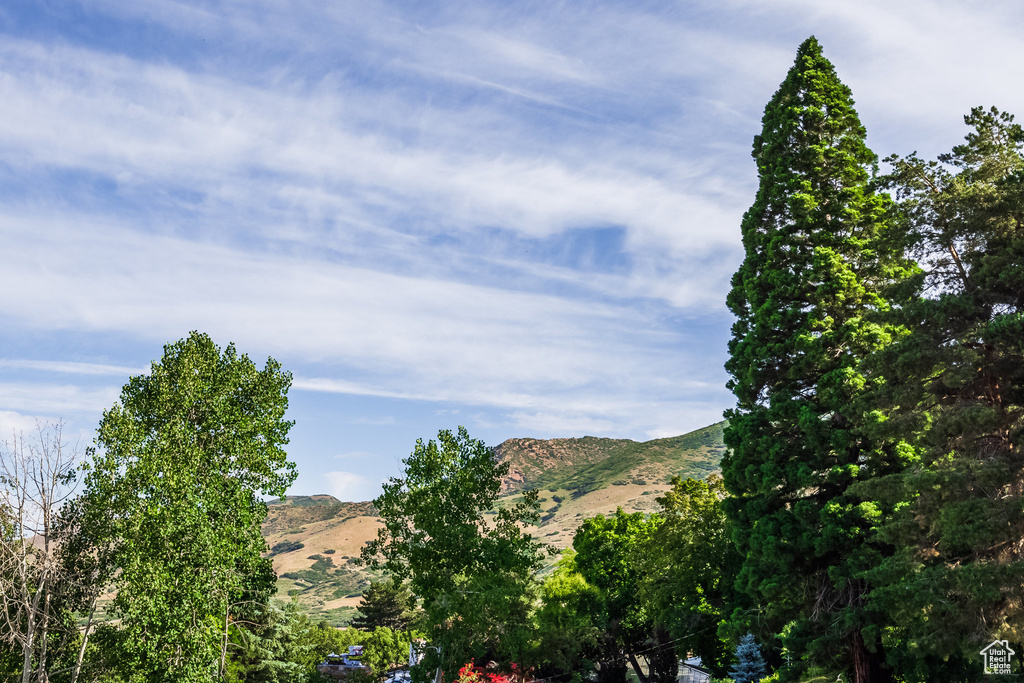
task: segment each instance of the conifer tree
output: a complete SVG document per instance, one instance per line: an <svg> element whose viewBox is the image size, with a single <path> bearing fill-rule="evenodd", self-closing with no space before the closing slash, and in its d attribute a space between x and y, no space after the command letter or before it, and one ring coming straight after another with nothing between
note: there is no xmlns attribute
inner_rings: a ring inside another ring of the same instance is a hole
<svg viewBox="0 0 1024 683"><path fill-rule="evenodd" d="M748 633L740 641L734 653L738 663L729 673L736 683L756 683L762 679L766 672L765 662L753 634Z"/></svg>
<svg viewBox="0 0 1024 683"><path fill-rule="evenodd" d="M787 626L786 648L799 656L793 666L821 663L846 669L855 681L885 680L887 674L878 629L884 618L869 611L863 571L877 563L881 549L869 540L883 512L874 501L858 498L849 488L858 481L898 468L899 462L865 440L859 429L858 400L871 380L861 373L862 360L873 350L889 342L892 331L872 320L887 304L879 292L901 264L887 255L882 238L888 200L871 189L876 156L870 151L848 87L841 82L813 36L800 45L794 66L765 109L762 133L755 137L753 151L760 177L759 190L741 225L746 258L734 277L727 304L737 317L729 350L730 387L738 399L724 437L730 452L722 464L725 483L733 497L726 501L737 545L744 560L736 586L762 614L758 622L777 633ZM751 611L737 610L740 621Z"/></svg>
<svg viewBox="0 0 1024 683"><path fill-rule="evenodd" d="M353 619L352 626L357 629L369 631L379 627L383 627L399 631L406 631L415 617L416 600L413 596L407 584L393 580L372 582L365 590L358 607L360 614Z"/></svg>
<svg viewBox="0 0 1024 683"><path fill-rule="evenodd" d="M899 442L914 458L911 467L876 484L879 495L910 502L884 531L897 550L874 573L874 602L891 615L892 636L914 643L914 651L899 663L905 675L934 681L963 679L963 670L981 671L977 652L995 638L1024 642L1024 357L1024 131L1009 114L976 108L964 120L972 129L962 144L931 162L912 155L887 159L894 166L887 183L894 189L910 243L910 253L918 259L923 270L903 283L904 295L897 310L911 332L880 354L877 363L888 379L880 406L886 418L878 432Z"/></svg>

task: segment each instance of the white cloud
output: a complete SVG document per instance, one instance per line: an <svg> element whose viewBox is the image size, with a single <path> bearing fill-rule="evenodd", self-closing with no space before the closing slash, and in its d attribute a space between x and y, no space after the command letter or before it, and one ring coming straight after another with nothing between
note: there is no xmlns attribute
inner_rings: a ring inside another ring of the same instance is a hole
<svg viewBox="0 0 1024 683"><path fill-rule="evenodd" d="M6 221L0 242L22 257L0 273L0 286L14 289L18 283L33 282L21 297L0 301L0 311L33 329L86 329L142 336L158 342L181 337L191 329L206 330L223 343L233 339L245 348L269 349L276 355L309 362L317 359L345 364L373 380L299 377L297 388L410 398L486 397L488 404L522 404L519 394L530 395L542 387L550 393L592 384L617 386L638 381L657 365L668 371L678 360L674 331L650 322L629 306L617 306L381 272L297 258L258 254L164 237L150 237L81 222L72 230L51 224L39 235L39 222Z"/></svg>
<svg viewBox="0 0 1024 683"><path fill-rule="evenodd" d="M359 460L373 457L373 454L365 451L350 451L348 452L340 453L333 456L334 459L350 459Z"/></svg>
<svg viewBox="0 0 1024 683"><path fill-rule="evenodd" d="M23 369L65 374L94 375L113 375L125 377L147 373L150 368L136 368L104 364L75 362L13 359L0 359L0 367L16 369Z"/></svg>
<svg viewBox="0 0 1024 683"><path fill-rule="evenodd" d="M51 447L55 437L59 434L60 446L64 455L76 460L84 459L86 445L90 443L94 434L92 426L86 427L82 421L68 420L61 417L42 413L28 414L12 410L0 410L0 450L13 448L16 442L20 442L19 448L33 449L39 447L41 436Z"/></svg>
<svg viewBox="0 0 1024 683"><path fill-rule="evenodd" d="M7 442L17 439L19 435L32 435L36 430L38 425L52 421L53 420L39 415L29 415L9 410L0 410L0 443Z"/></svg>
<svg viewBox="0 0 1024 683"><path fill-rule="evenodd" d="M972 105L992 103L1024 114L1024 90L1006 86L1024 78L1024 44L1016 35L1024 7L1018 3L703 0L675 5L440 3L150 0L134 3L96 0L92 11L132 33L168 32L148 44L83 42L72 31L4 36L0 44L0 155L0 251L14 255L0 271L0 310L8 330L62 341L43 361L23 349L1 349L0 410L43 415L102 410L116 400L116 389L87 384L140 371L105 362L125 348L147 350L199 328L260 358L271 354L296 372L296 391L443 403L497 429L662 436L716 421L728 402L721 366L728 319L721 302L740 258L738 220L752 199L755 170L748 153L764 104L789 69L797 43L814 32L854 93L876 151L944 150L961 138L960 116ZM617 265L575 261L571 230L621 229L621 239L595 248ZM98 341L94 364L79 350L60 357L82 335ZM62 373L61 383L38 384L32 372Z"/></svg>
<svg viewBox="0 0 1024 683"><path fill-rule="evenodd" d="M22 382L0 382L0 408L31 414L66 416L75 413L98 413L108 408L117 400L120 393L120 387L86 387L70 384L46 384Z"/></svg>
<svg viewBox="0 0 1024 683"><path fill-rule="evenodd" d="M0 67L8 66L8 77L0 80L6 115L0 125L0 143L12 165L34 168L53 166L85 170L118 179L128 196L155 183L202 196L200 210L212 220L231 214L246 216L265 235L282 229L309 234L302 226L312 216L363 224L397 219L415 205L415 214L448 229L470 229L480 225L497 225L532 235L548 235L569 227L610 224L625 225L636 236L630 244L654 244L692 251L738 243L733 232L706 228L733 224L735 212L688 186L685 160L676 158L665 179L643 173L627 158L576 157L573 141L564 142L556 155L516 150L516 142L529 134L521 124L492 110L478 123L477 112L443 111L427 119L423 144L404 144L401 130L364 131L363 127L387 106L381 95L354 90L355 97L339 97L329 81L309 91L296 88L268 89L70 47L44 49L23 41L10 41L0 52ZM409 102L390 102L394 128L420 116ZM495 147L494 124L516 131L515 137ZM347 234L317 231L316 240L345 241ZM436 119L446 119L440 130L430 130Z"/></svg>
<svg viewBox="0 0 1024 683"><path fill-rule="evenodd" d="M369 478L351 472L341 471L330 471L323 475L328 485L328 493L341 501L350 502L356 502L370 500L379 495L379 489Z"/></svg>

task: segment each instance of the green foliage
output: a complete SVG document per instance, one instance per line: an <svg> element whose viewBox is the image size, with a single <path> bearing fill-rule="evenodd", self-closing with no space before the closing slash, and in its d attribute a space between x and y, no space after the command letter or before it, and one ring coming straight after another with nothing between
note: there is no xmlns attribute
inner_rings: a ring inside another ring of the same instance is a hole
<svg viewBox="0 0 1024 683"><path fill-rule="evenodd" d="M153 363L149 374L130 378L117 403L103 414L81 504L83 523L117 572L111 614L120 620L115 658L127 680L208 681L215 677L226 623L247 614L252 605L265 601L273 589L274 577L259 526L268 511L260 495L282 495L296 472L283 450L292 423L284 420L290 376L271 358L262 371L230 344L223 352L205 335L193 332L185 339L165 347L162 360Z"/></svg>
<svg viewBox="0 0 1024 683"><path fill-rule="evenodd" d="M302 542L294 541L282 541L275 544L270 550L271 556L285 553L294 552L305 547Z"/></svg>
<svg viewBox="0 0 1024 683"><path fill-rule="evenodd" d="M964 120L971 128L965 142L931 162L912 155L887 159L894 167L887 181L899 199L899 215L908 234L908 251L922 262L923 271L902 283L896 316L910 332L878 355L876 366L888 382L876 396L876 432L901 448L909 467L874 486L878 496L900 506L899 514L882 532L897 550L870 575L881 586L872 599L892 617L886 637L908 646L899 663L907 677L934 680L961 680L962 670L980 671L979 649L996 638L1024 642L1024 552L1019 541L1024 534L1022 433L1024 429L1024 153L1024 132L1007 113L976 108Z"/></svg>
<svg viewBox="0 0 1024 683"><path fill-rule="evenodd" d="M244 626L233 627L229 646L230 662L225 680L235 683L313 683L321 680L314 668L331 653L344 653L350 645L363 645L365 650L361 659L377 677L392 668L407 662L411 634L379 627L368 633L352 629L344 630L335 629L324 623L314 624L294 602L282 605L272 604L260 609L255 621Z"/></svg>
<svg viewBox="0 0 1024 683"><path fill-rule="evenodd" d="M721 464L727 489L734 495L727 505L743 562L737 585L752 604L737 606L737 627L759 629L766 638L794 619L801 623L788 647L804 662L816 660L847 671L860 661L859 681L884 668L884 655L878 629L885 619L865 606L869 590L861 574L878 563L889 548L872 541L880 520L878 507L854 494L851 484L899 469L901 461L865 438L858 428L862 421L859 401L871 381L861 369L865 357L892 340L894 331L876 318L889 307L880 290L908 268L888 246L884 220L889 202L870 185L877 158L869 149L848 88L842 84L814 37L801 44L793 67L765 109L762 133L755 138L753 152L761 179L757 195L741 224L746 257L733 279L727 305L736 316L727 367L738 406L729 412L725 440L730 452ZM744 616L762 611L756 624Z"/></svg>
<svg viewBox="0 0 1024 683"><path fill-rule="evenodd" d="M558 563L553 573L544 581L541 592L541 605L537 615L539 646L542 662L541 676L546 678L588 673L593 667L592 659L596 656L601 631L597 624L602 616L602 597L599 590L587 582L576 568L576 552L568 550Z"/></svg>
<svg viewBox="0 0 1024 683"><path fill-rule="evenodd" d="M537 524L539 507L537 491L527 492L518 502L485 517L495 505L508 464L497 464L493 451L460 427L457 434L444 430L438 433L438 441L418 441L412 454L404 462L404 478L391 478L374 504L385 524L375 540L365 546L362 557L375 569L383 569L396 580L409 579L412 590L422 598L430 641L442 649L444 674L450 681L465 662L485 656L505 664L524 661L533 634L530 619L536 572L540 567L542 544L521 529L523 524ZM417 671L421 675L438 663L436 652L431 650Z"/></svg>
<svg viewBox="0 0 1024 683"><path fill-rule="evenodd" d="M302 614L294 603L279 605L271 603L256 610L253 616L254 621L243 626L237 625L231 629L228 650L230 658L225 677L229 681L241 683L288 683L314 680L315 663L319 660L313 626L306 615Z"/></svg>
<svg viewBox="0 0 1024 683"><path fill-rule="evenodd" d="M642 556L649 551L651 538L661 523L661 517L649 517L641 513L627 514L620 508L613 517L598 516L587 520L578 528L573 540L576 567L587 583L598 591L600 602L593 622L600 627L597 656L599 681L610 683L625 681L627 660L641 676L641 667L637 659L638 653L651 652L658 654L648 658L652 679L664 681L674 680L676 671L675 650L668 643L667 632L654 618L640 597L640 590L643 579Z"/></svg>
<svg viewBox="0 0 1024 683"><path fill-rule="evenodd" d="M673 488L658 500L663 509L661 525L654 530L646 547L638 555L641 572L640 595L652 617L667 628L679 651L699 656L704 666L719 674L723 674L730 653L728 645L719 638L718 629L730 615L734 582L741 559L732 541L730 525L726 517L722 502L726 495L721 477L712 474L706 481L674 478Z"/></svg>
<svg viewBox="0 0 1024 683"><path fill-rule="evenodd" d="M363 593L359 606L360 615L352 621L352 627L363 630L372 630L378 627L384 627L398 631L407 631L415 618L416 600L406 584L395 581L381 581L371 583Z"/></svg>

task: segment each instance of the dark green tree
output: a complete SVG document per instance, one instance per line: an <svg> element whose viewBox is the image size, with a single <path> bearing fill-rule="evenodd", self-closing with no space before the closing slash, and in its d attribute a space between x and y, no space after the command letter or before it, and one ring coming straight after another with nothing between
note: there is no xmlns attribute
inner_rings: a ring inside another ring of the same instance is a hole
<svg viewBox="0 0 1024 683"><path fill-rule="evenodd" d="M536 574L542 563L542 544L523 529L539 521L539 503L536 491L527 492L516 504L502 507L490 516L501 490L501 479L508 471L509 463L499 464L492 449L460 427L457 433L441 430L436 441L418 441L412 454L404 460L404 477L391 478L374 504L384 522L376 539L365 545L362 558L374 568L384 570L396 581L409 579L412 590L422 598L428 639L434 648L413 672L425 680L440 663L446 680L454 680L459 668L474 658L486 658L504 665L527 660L534 631L531 616L536 586Z"/></svg>
<svg viewBox="0 0 1024 683"><path fill-rule="evenodd" d="M245 623L233 624L230 629L228 645L228 660L223 680L241 683L289 683L315 680L315 666L318 662L314 636L316 628L293 601L280 606L271 602L255 609Z"/></svg>
<svg viewBox="0 0 1024 683"><path fill-rule="evenodd" d="M901 467L899 458L866 439L861 432L860 398L872 380L860 369L865 356L891 341L892 331L874 318L888 307L880 292L905 266L887 250L884 219L889 202L871 189L876 157L865 144L865 131L853 107L852 96L812 36L799 47L794 65L765 109L762 133L755 137L753 151L760 178L756 199L741 221L745 260L733 279L727 305L736 316L727 367L738 406L729 411L725 439L729 452L722 464L735 540L744 559L737 585L752 603L735 615L739 628L779 633L789 623L787 648L798 655L797 667L817 663L849 672L857 683L884 680L886 673L880 631L885 619L868 606L869 586L861 575L889 550L873 542L874 530L886 512L874 501L851 494L851 484Z"/></svg>
<svg viewBox="0 0 1024 683"><path fill-rule="evenodd" d="M231 345L221 351L208 336L193 331L187 338L166 346L161 360L152 364L149 374L131 377L117 403L103 414L80 505L81 523L115 569L115 597L109 611L121 621L116 635L117 663L127 681L210 681L223 671L232 622L266 600L273 591L275 578L259 528L268 510L261 496L282 496L296 474L283 449L292 423L284 419L291 376L270 358L262 371Z"/></svg>
<svg viewBox="0 0 1024 683"><path fill-rule="evenodd" d="M876 485L879 495L909 502L883 532L897 550L873 575L880 587L873 600L891 615L891 638L910 644L899 665L906 676L923 680L963 680L964 670L982 675L977 651L995 638L1024 642L1024 412L1024 131L1008 114L976 108L964 119L971 129L964 143L931 162L912 155L887 159L894 166L888 180L899 201L899 215L909 236L909 253L921 263L922 271L904 282L896 314L911 332L878 354L876 364L888 381L878 396L881 415L877 431L904 449L913 465Z"/></svg>
<svg viewBox="0 0 1024 683"><path fill-rule="evenodd" d="M392 580L371 582L364 592L358 607L360 614L354 618L351 625L358 629L371 631L376 628L383 627L400 631L408 630L415 616L416 601L407 584Z"/></svg>
<svg viewBox="0 0 1024 683"><path fill-rule="evenodd" d="M720 476L712 475L705 480L673 478L673 488L657 501L662 505L662 523L651 534L647 547L637 555L641 572L640 595L653 619L667 629L678 652L687 652L700 657L703 665L723 678L731 652L728 644L719 637L719 627L731 616L733 587L741 559L732 541L731 528L724 511L723 501L727 494Z"/></svg>
<svg viewBox="0 0 1024 683"><path fill-rule="evenodd" d="M295 602L276 604L272 602L257 609L252 621L233 624L230 636L228 666L224 677L225 681L243 683L319 683L322 679L315 667L331 653L344 653L351 644L364 646L361 662L371 667L375 677L379 677L393 667L407 663L411 634L380 627L369 632L352 629L334 629L324 622L314 623Z"/></svg>

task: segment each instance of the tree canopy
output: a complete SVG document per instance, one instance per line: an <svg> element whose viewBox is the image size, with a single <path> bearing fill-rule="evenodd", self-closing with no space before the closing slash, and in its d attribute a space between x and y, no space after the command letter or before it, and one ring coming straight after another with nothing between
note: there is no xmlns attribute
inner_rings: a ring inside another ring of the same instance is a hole
<svg viewBox="0 0 1024 683"><path fill-rule="evenodd" d="M658 655L648 657L652 679L674 678L676 667L675 649L665 645L669 639L663 626L653 618L646 602L640 599L642 577L641 558L653 549L650 544L651 536L661 523L661 518L640 513L627 514L620 507L614 516L607 517L600 515L586 520L579 526L573 539L576 567L588 584L596 588L600 597L598 623L601 628L598 653L598 679L604 683L619 683L625 680L627 662L631 664L644 683L648 681L637 658L638 654L645 652Z"/></svg>
<svg viewBox="0 0 1024 683"><path fill-rule="evenodd" d="M1024 407L1024 132L1006 113L976 107L964 120L971 129L963 144L929 162L915 155L889 157L893 169L886 182L896 195L908 250L923 266L919 273L901 283L895 316L910 332L877 355L876 368L886 378L885 392L877 392L875 407L883 417L874 431L906 451L910 466L874 485L877 496L901 503L900 513L882 532L896 550L870 575L881 587L873 599L889 616L892 638L913 648L899 658L905 674L936 680L961 680L962 671L984 645L998 638L1024 643L1024 551L1019 540L1024 536L1024 459L1021 454Z"/></svg>
<svg viewBox="0 0 1024 683"><path fill-rule="evenodd" d="M408 630L415 617L416 600L405 583L392 580L372 582L364 591L358 608L360 613L351 623L354 628L371 631L376 628L381 627L402 631Z"/></svg>
<svg viewBox="0 0 1024 683"><path fill-rule="evenodd" d="M374 504L385 523L377 538L366 545L362 556L373 567L384 570L397 581L408 578L413 591L422 599L429 639L441 649L441 664L447 681L455 678L459 668L472 658L485 656L508 665L526 659L532 635L531 615L537 570L541 567L543 545L524 530L524 525L537 524L539 504L536 491L527 492L514 504L494 510L508 463L499 464L492 450L461 427L456 432L441 430L436 441L418 440L412 454L403 461L404 477L391 478ZM426 669L438 665L438 654L432 649L417 672L426 678Z"/></svg>
<svg viewBox="0 0 1024 683"><path fill-rule="evenodd" d="M727 641L723 641L719 632L730 616L730 606L735 604L734 584L740 560L732 540L732 531L722 504L727 495L720 475L711 475L705 480L673 478L671 490L659 499L662 522L652 533L647 549L639 554L639 565L641 570L640 595L647 605L653 619L667 629L678 652L688 652L701 658L702 665L723 676L730 653Z"/></svg>
<svg viewBox="0 0 1024 683"><path fill-rule="evenodd" d="M149 373L130 378L117 403L103 414L81 502L82 523L117 571L111 612L119 619L117 661L126 680L165 681L210 681L223 668L230 623L251 605L263 603L273 591L275 579L259 527L268 509L260 496L282 496L296 473L283 448L292 423L284 419L291 376L270 358L262 371L231 345L221 351L208 336L196 332L164 348L163 357L152 364Z"/></svg>

